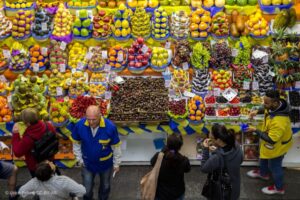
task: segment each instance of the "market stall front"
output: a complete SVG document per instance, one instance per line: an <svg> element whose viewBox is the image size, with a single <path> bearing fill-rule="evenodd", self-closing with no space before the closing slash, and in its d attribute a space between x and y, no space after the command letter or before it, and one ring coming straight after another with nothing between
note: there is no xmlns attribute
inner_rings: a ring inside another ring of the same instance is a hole
<svg viewBox="0 0 300 200"><path fill-rule="evenodd" d="M299 66L300 46L299 37L300 31L298 2L283 1L239 0L235 1L211 0L206 1L186 0L166 1L162 0L94 1L34 1L2 1L0 31L0 138L1 142L0 159L13 160L19 165L23 165L22 158L15 157L11 150L11 132L14 122L20 123L21 133L26 129L18 120L22 110L29 107L37 108L42 118L52 122L60 136L60 149L56 157L57 163L65 167L73 167L76 163L72 149L71 132L78 120L84 117L86 108L90 105L99 105L102 114L116 124L122 141L123 157L124 164L147 164L151 156L164 146L166 136L172 133L183 134L185 143L182 151L196 164L200 164L201 141L208 133L213 123L222 123L235 130L237 140L242 146L245 160L244 165L256 165L258 157L258 139L255 135L243 133L243 125L248 124L260 127L263 122L263 116L258 116L251 120L247 117L250 112L261 107L263 103L262 97L268 89L280 90L283 98L287 100L291 107L291 119L294 135L294 145L285 159L285 166L299 166L300 161L298 157L300 142L299 138L300 108L300 73Z"/></svg>

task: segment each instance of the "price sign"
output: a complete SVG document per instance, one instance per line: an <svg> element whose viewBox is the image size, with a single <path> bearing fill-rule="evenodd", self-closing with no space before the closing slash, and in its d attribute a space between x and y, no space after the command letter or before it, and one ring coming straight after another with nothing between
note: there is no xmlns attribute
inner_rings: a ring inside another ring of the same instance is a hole
<svg viewBox="0 0 300 200"><path fill-rule="evenodd" d="M8 98L7 99L8 103L11 103L12 99L12 96L10 95L6 97Z"/></svg>
<svg viewBox="0 0 300 200"><path fill-rule="evenodd" d="M92 52L88 52L85 57L88 61L89 60L91 59L93 55Z"/></svg>
<svg viewBox="0 0 300 200"><path fill-rule="evenodd" d="M147 54L148 48L145 44L144 46L143 44L142 51L145 55L146 52Z"/></svg>
<svg viewBox="0 0 300 200"><path fill-rule="evenodd" d="M166 88L170 88L171 82L170 80L165 80L165 86Z"/></svg>
<svg viewBox="0 0 300 200"><path fill-rule="evenodd" d="M64 99L65 102L68 102L69 101L69 97L67 96L65 96Z"/></svg>
<svg viewBox="0 0 300 200"><path fill-rule="evenodd" d="M33 66L33 72L39 72L39 64L35 63Z"/></svg>
<svg viewBox="0 0 300 200"><path fill-rule="evenodd" d="M47 31L47 23L42 23L41 25L42 31Z"/></svg>
<svg viewBox="0 0 300 200"><path fill-rule="evenodd" d="M8 82L4 75L0 75L0 81L4 82Z"/></svg>
<svg viewBox="0 0 300 200"><path fill-rule="evenodd" d="M105 99L111 99L111 92L110 91L106 91L105 94Z"/></svg>
<svg viewBox="0 0 300 200"><path fill-rule="evenodd" d="M295 83L295 87L296 89L300 89L300 81L296 81Z"/></svg>
<svg viewBox="0 0 300 200"><path fill-rule="evenodd" d="M118 62L122 62L124 58L123 57L123 53L124 52L120 51L119 50L117 60Z"/></svg>
<svg viewBox="0 0 300 200"><path fill-rule="evenodd" d="M213 91L214 96L220 96L220 92L221 94L220 89L221 88L214 88Z"/></svg>
<svg viewBox="0 0 300 200"><path fill-rule="evenodd" d="M3 56L8 59L11 58L11 54L9 50L3 50Z"/></svg>
<svg viewBox="0 0 300 200"><path fill-rule="evenodd" d="M244 81L243 84L243 89L246 90L250 90L250 82L248 81Z"/></svg>
<svg viewBox="0 0 300 200"><path fill-rule="evenodd" d="M185 62L181 65L183 66L183 70L188 70L189 68L189 66L187 62Z"/></svg>
<svg viewBox="0 0 300 200"><path fill-rule="evenodd" d="M224 92L223 90L222 96L225 98L229 101L231 101L237 96L237 92L231 88L227 88Z"/></svg>
<svg viewBox="0 0 300 200"><path fill-rule="evenodd" d="M165 45L166 50L167 49L170 49L171 45L171 44L168 40Z"/></svg>
<svg viewBox="0 0 300 200"><path fill-rule="evenodd" d="M83 70L84 67L82 62L78 62L77 65L77 69L79 70Z"/></svg>
<svg viewBox="0 0 300 200"><path fill-rule="evenodd" d="M169 95L172 96L176 96L176 94L175 90L171 89L170 91L169 89Z"/></svg>
<svg viewBox="0 0 300 200"><path fill-rule="evenodd" d="M109 72L111 70L111 66L109 64L105 64L104 69L105 72Z"/></svg>
<svg viewBox="0 0 300 200"><path fill-rule="evenodd" d="M62 87L56 87L56 90L57 96L62 96L63 95L63 91Z"/></svg>
<svg viewBox="0 0 300 200"><path fill-rule="evenodd" d="M67 45L66 43L62 41L60 45L60 49L63 50L65 50Z"/></svg>
<svg viewBox="0 0 300 200"><path fill-rule="evenodd" d="M62 73L66 71L66 65L64 64L59 64L60 72L62 72Z"/></svg>
<svg viewBox="0 0 300 200"><path fill-rule="evenodd" d="M76 69L74 68L73 67L71 71L72 73L72 74L76 72Z"/></svg>
<svg viewBox="0 0 300 200"><path fill-rule="evenodd" d="M48 48L44 47L42 47L41 50L42 55L47 56L48 52Z"/></svg>
<svg viewBox="0 0 300 200"><path fill-rule="evenodd" d="M172 58L172 50L170 49L168 49L168 63ZM168 68L167 67L167 69L168 69Z"/></svg>
<svg viewBox="0 0 300 200"><path fill-rule="evenodd" d="M120 76L116 76L114 79L114 81L118 84L122 84L126 81Z"/></svg>
<svg viewBox="0 0 300 200"><path fill-rule="evenodd" d="M88 74L87 72L84 72L84 77L86 78L86 82L88 82L88 77L89 79Z"/></svg>
<svg viewBox="0 0 300 200"><path fill-rule="evenodd" d="M268 74L269 75L273 77L275 76L275 73L271 71L269 71Z"/></svg>
<svg viewBox="0 0 300 200"><path fill-rule="evenodd" d="M108 57L107 51L102 51L102 59L107 59Z"/></svg>
<svg viewBox="0 0 300 200"><path fill-rule="evenodd" d="M252 90L259 90L259 83L257 81L253 81L252 84Z"/></svg>
<svg viewBox="0 0 300 200"><path fill-rule="evenodd" d="M267 55L263 57L263 63L268 63L268 55Z"/></svg>
<svg viewBox="0 0 300 200"><path fill-rule="evenodd" d="M195 95L195 94L188 91L184 91L183 95L187 97L193 98Z"/></svg>
<svg viewBox="0 0 300 200"><path fill-rule="evenodd" d="M232 56L235 57L238 55L238 49L233 48L232 51Z"/></svg>

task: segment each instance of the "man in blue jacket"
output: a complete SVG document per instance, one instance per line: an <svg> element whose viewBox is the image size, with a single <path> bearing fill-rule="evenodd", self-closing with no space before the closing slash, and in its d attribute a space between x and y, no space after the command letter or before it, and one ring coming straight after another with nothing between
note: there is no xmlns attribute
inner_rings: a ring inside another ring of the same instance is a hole
<svg viewBox="0 0 300 200"><path fill-rule="evenodd" d="M109 120L104 118L101 114L99 107L94 105L88 107L86 111L86 117L80 120L75 126L72 132L72 138L78 143L74 145L74 152L78 161L83 167L82 172L83 184L86 189L86 195L84 196L84 200L93 200L93 194L94 178L98 173L100 177L100 186L98 192L98 200L107 200L110 192L110 182L113 171L115 173L119 171L121 152L120 144L121 144L116 126ZM80 143L80 148L77 144Z"/></svg>

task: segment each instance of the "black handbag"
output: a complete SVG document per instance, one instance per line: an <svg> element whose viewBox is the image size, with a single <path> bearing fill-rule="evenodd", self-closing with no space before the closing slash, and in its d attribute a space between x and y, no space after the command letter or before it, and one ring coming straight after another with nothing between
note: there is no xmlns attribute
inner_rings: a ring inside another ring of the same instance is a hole
<svg viewBox="0 0 300 200"><path fill-rule="evenodd" d="M231 198L232 185L231 184L230 176L229 176L226 164L222 155L218 153L221 157L222 162L221 164L221 168L212 172L208 174L207 179L203 187L202 191L202 195L208 199L215 200L230 200Z"/></svg>

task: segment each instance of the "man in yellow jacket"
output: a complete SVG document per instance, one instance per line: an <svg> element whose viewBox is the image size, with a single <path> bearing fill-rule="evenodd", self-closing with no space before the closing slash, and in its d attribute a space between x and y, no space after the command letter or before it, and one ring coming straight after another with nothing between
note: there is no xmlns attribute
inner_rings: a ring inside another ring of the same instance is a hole
<svg viewBox="0 0 300 200"><path fill-rule="evenodd" d="M260 138L260 163L259 170L252 170L247 173L248 176L252 178L259 178L265 180L269 180L269 174L271 174L274 181L274 185L267 187L262 188L262 192L266 194L284 194L285 192L283 185L283 174L282 161L285 155L288 151L292 145L292 132L291 123L289 115L290 114L290 110L289 106L285 100L280 99L279 91L271 90L266 92L264 99L264 121L263 125L262 130L259 130L254 127L249 127L246 132L253 132L257 134ZM257 114L257 111L250 114L250 119Z"/></svg>

